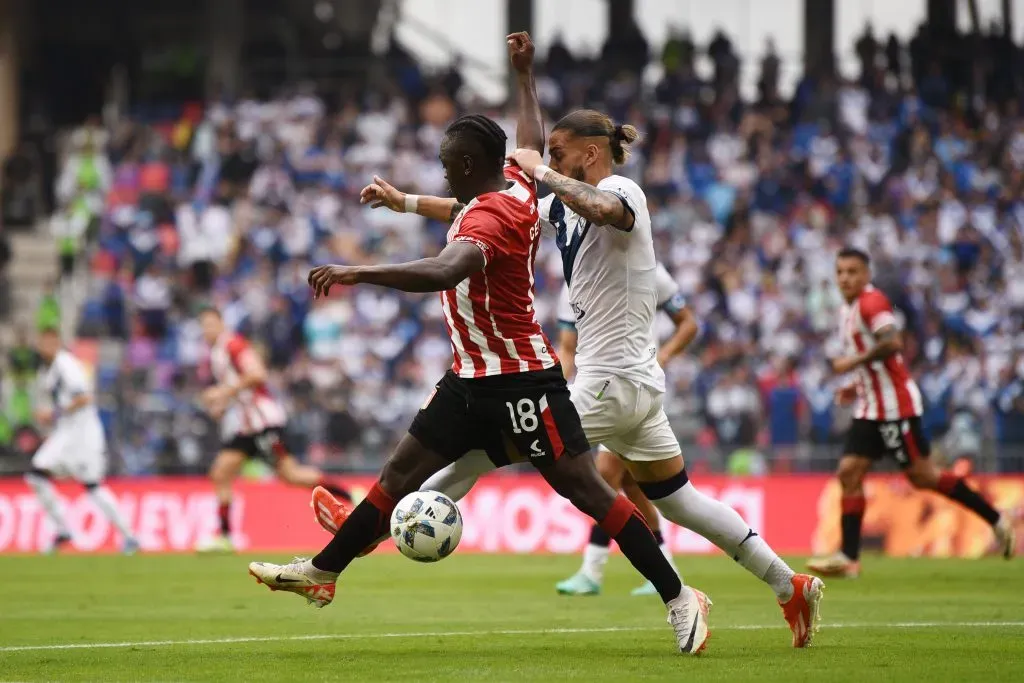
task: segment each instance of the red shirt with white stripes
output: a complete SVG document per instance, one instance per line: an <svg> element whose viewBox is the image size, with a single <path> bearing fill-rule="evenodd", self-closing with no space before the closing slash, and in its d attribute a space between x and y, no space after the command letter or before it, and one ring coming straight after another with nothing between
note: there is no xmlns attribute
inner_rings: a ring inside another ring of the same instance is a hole
<svg viewBox="0 0 1024 683"><path fill-rule="evenodd" d="M506 166L503 176L512 183L507 190L483 194L473 199L455 220L447 236L447 242L467 242L476 245L484 255L486 266L453 288L440 294L446 324L454 354L453 372L464 378L476 378L548 369L558 365L558 359L537 318L534 303L534 265L541 235L535 183L517 167Z"/></svg>
<svg viewBox="0 0 1024 683"><path fill-rule="evenodd" d="M920 416L923 412L922 395L907 368L900 353L895 353L882 360L877 360L857 367L854 371L857 400L854 413L854 418L875 421L892 421ZM848 351L854 354L861 354L873 348L877 344L876 335L882 328L898 324L887 296L870 285L843 312L842 330Z"/></svg>
<svg viewBox="0 0 1024 683"><path fill-rule="evenodd" d="M261 384L238 393L222 418L222 432L225 436L236 435L257 435L268 429L285 427L287 415L281 403L274 398L265 384ZM241 335L226 333L213 345L210 355L210 367L212 375L218 384L238 385L243 374L242 359L245 354L254 352L246 339Z"/></svg>

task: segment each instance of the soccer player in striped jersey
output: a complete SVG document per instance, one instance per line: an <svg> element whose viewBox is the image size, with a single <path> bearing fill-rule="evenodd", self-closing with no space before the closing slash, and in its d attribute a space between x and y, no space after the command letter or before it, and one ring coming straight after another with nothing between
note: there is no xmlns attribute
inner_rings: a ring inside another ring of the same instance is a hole
<svg viewBox="0 0 1024 683"><path fill-rule="evenodd" d="M658 262L655 273L657 300L657 309L665 313L675 324L674 334L659 348L657 359L662 368L673 357L683 352L697 335L699 328L696 318L688 307L676 281L662 264ZM597 458L598 469L605 481L617 490L621 489L643 514L667 559L673 563L671 551L665 543L661 531L659 513L652 503L648 500L623 464L621 456L613 453L603 446L599 446ZM582 566L573 576L556 584L556 590L563 595L595 595L600 592L605 565L609 556L610 540L599 525L594 525L584 552ZM568 285L564 285L560 293L557 311L559 330L558 351L567 379L571 379L575 372L575 358L578 339L576 324L576 313L572 307ZM654 587L647 581L630 593L635 596L655 595Z"/></svg>
<svg viewBox="0 0 1024 683"><path fill-rule="evenodd" d="M631 562L655 586L666 607L681 652L697 655L708 639L708 602L702 592L686 587L663 555L641 515L627 497L612 490L597 472L581 422L555 354L538 321L534 306L533 269L540 237L535 180L516 165L505 165L506 135L495 122L479 114L460 117L447 128L439 153L451 191L460 206L448 234L446 247L435 257L397 265L325 266L312 270L309 280L316 296L326 296L333 285L371 284L411 292L439 292L454 356L453 367L438 383L384 467L379 480L339 527L330 542L316 557L283 565L253 562L249 573L273 589L294 592L323 607L334 599L337 578L352 560L387 533L391 514L398 500L423 486L427 479L472 451L483 450L501 458L508 441L536 467L552 488L602 525ZM533 46L527 34L508 36L509 57L519 75L520 115L517 130L517 143L538 153L544 149L543 125L532 72ZM413 211L418 200L410 197Z"/></svg>
<svg viewBox="0 0 1024 683"><path fill-rule="evenodd" d="M540 203L541 225L553 235L560 250L579 336L575 379L570 393L588 440L603 444L623 456L624 464L644 494L666 518L709 539L772 590L791 629L793 647L808 647L816 631L823 585L820 579L793 571L732 507L703 494L690 483L681 452L663 409L664 379L653 337L653 323L656 306L655 259L650 217L644 192L633 181L612 172L623 161L638 132L631 126L615 126L608 116L590 109L570 113L556 124L550 138L552 167L544 166L539 150L518 149L512 156L518 167L554 191ZM442 491L457 501L483 473L502 466L501 453L472 452L429 479L423 488ZM362 201L440 219L456 208L436 198L410 200L377 179L363 191ZM346 509L314 489L313 500L318 523L329 531L343 524Z"/></svg>
<svg viewBox="0 0 1024 683"><path fill-rule="evenodd" d="M211 416L220 421L223 441L221 449L211 466L210 474L219 504L219 530L213 537L199 541L196 550L200 552L233 552L230 512L233 494L232 485L248 458L261 458L273 466L278 477L288 484L310 488L321 486L344 499L352 500L346 490L331 483L319 469L299 462L288 450L284 442L287 415L284 407L271 393L266 383L267 375L264 363L245 338L228 330L219 311L211 307L200 312L200 322L204 338L210 348L210 369L216 384L203 392L202 401Z"/></svg>
<svg viewBox="0 0 1024 683"><path fill-rule="evenodd" d="M1008 559L1014 555L1015 537L1012 523L955 473L940 470L929 458L931 448L920 424L923 408L921 395L902 358L902 339L892 307L885 294L871 285L870 261L868 254L853 248L843 248L836 258L837 284L846 302L840 324L846 355L833 360L833 370L839 374L851 374L853 381L840 391L835 400L841 404L855 403L854 416L837 474L842 489L841 508L842 546L837 553L811 560L807 565L811 570L824 575L856 578L860 571L861 528L866 505L863 482L875 461L887 456L894 457L913 487L935 491L968 508L992 526L1001 552Z"/></svg>

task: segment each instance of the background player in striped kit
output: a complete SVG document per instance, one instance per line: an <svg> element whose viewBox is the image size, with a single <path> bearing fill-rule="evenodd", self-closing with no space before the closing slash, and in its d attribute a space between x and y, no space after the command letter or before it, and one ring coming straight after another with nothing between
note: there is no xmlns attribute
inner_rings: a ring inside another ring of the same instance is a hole
<svg viewBox="0 0 1024 683"><path fill-rule="evenodd" d="M885 294L871 285L870 261L867 254L854 248L845 248L838 253L836 264L838 286L846 302L840 324L846 355L832 361L834 372L841 374L852 373L853 382L842 389L836 397L838 403L847 404L856 401L854 417L837 473L842 489L841 513L842 548L834 554L813 559L807 565L813 571L828 576L857 577L860 570L861 527L865 510L864 478L876 460L889 455L896 460L913 486L936 491L966 507L992 525L1002 554L1008 559L1014 554L1015 537L1011 520L997 511L959 476L939 469L929 458L930 445L920 423L923 406L921 395L902 358L902 339L892 307Z"/></svg>
<svg viewBox="0 0 1024 683"><path fill-rule="evenodd" d="M657 359L662 368L673 357L685 350L698 334L699 325L672 276L659 262L655 272L658 310L663 311L675 324L674 333L659 348ZM599 445L597 459L598 469L602 476L613 488L622 490L644 515L667 559L672 562L672 555L661 533L660 516L655 506L648 500L623 464L621 457ZM610 539L597 524L591 528L590 539L584 551L582 566L574 575L556 585L556 591L566 595L590 595L599 593L610 548ZM558 351L567 379L571 379L575 371L575 358L578 336L576 325L576 314L571 305L568 285L563 285L557 311L559 328ZM655 594L654 587L646 581L630 593L635 596Z"/></svg>

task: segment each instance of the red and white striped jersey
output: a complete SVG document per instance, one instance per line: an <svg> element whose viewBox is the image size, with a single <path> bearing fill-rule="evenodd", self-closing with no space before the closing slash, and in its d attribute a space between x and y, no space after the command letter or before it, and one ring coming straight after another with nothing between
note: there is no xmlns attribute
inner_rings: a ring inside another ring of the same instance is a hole
<svg viewBox="0 0 1024 683"><path fill-rule="evenodd" d="M266 385L259 385L239 392L222 418L222 432L225 437L235 435L256 435L268 429L285 427L287 415L283 406L271 394ZM213 346L210 353L210 370L217 384L237 385L240 381L242 376L241 360L244 354L253 352L248 342L243 336L226 332Z"/></svg>
<svg viewBox="0 0 1024 683"><path fill-rule="evenodd" d="M466 379L547 369L557 365L558 359L537 318L534 303L534 265L541 235L535 183L516 166L506 166L504 175L513 185L504 191L483 194L473 199L455 220L447 236L447 242L469 242L479 247L485 258L486 266L450 290L440 293L446 326L451 340L454 355L453 372Z"/></svg>
<svg viewBox="0 0 1024 683"><path fill-rule="evenodd" d="M854 371L857 400L854 413L854 418L877 421L890 421L919 416L923 413L922 397L900 354L896 353L884 359L859 366ZM876 346L876 333L883 328L897 323L891 304L882 292L869 284L854 302L844 308L842 316L842 330L847 351L852 354L861 354Z"/></svg>

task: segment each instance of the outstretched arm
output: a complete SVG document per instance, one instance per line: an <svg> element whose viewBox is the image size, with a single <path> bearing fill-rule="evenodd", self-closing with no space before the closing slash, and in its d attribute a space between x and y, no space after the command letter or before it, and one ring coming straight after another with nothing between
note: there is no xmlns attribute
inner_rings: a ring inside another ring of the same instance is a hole
<svg viewBox="0 0 1024 683"><path fill-rule="evenodd" d="M360 204L370 204L371 208L385 207L399 213L412 212L430 219L449 223L453 222L460 212L464 209L465 205L452 198L445 198L422 195L410 195L400 191L378 176L374 176L373 183L363 188L360 197Z"/></svg>
<svg viewBox="0 0 1024 683"><path fill-rule="evenodd" d="M542 154L545 146L543 119L532 68L535 49L529 34L525 32L518 32L507 36L507 45L511 64L516 73L517 90L519 101L519 109L516 134L516 144L518 148L532 149Z"/></svg>
<svg viewBox="0 0 1024 683"><path fill-rule="evenodd" d="M517 149L509 158L513 160L527 173L540 182L544 182L561 201L578 215L597 225L609 225L623 231L628 231L632 229L634 222L633 212L619 195L567 177L544 165L541 156L537 151L529 149Z"/></svg>
<svg viewBox="0 0 1024 683"><path fill-rule="evenodd" d="M452 242L445 247L438 256L400 264L386 265L356 266L328 265L311 270L308 280L316 298L328 295L331 287L336 284L341 285L370 284L408 292L432 292L450 290L469 276L485 268L486 260L479 246L465 242Z"/></svg>

